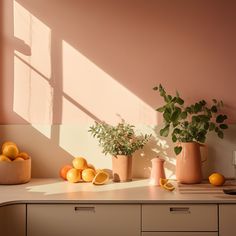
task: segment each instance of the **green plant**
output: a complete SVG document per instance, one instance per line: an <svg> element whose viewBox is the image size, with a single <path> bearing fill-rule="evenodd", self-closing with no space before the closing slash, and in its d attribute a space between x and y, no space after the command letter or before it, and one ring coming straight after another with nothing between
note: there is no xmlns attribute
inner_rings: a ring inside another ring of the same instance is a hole
<svg viewBox="0 0 236 236"><path fill-rule="evenodd" d="M219 108L223 106L223 102L213 99L213 104L210 106L208 106L206 101L202 100L193 104L188 106L184 106L184 100L180 97L177 91L175 96L168 95L161 84L157 87L152 88L159 92L160 96L165 100L165 105L156 109L159 112L163 113L164 127L160 131L161 136L167 137L171 131L172 142L191 142L195 141L201 143L205 143L208 132L212 131L216 132L219 138L223 139L224 135L223 131L228 128L228 125L224 123L228 116L222 114L218 114ZM182 148L181 146L175 146L174 150L177 156L181 152Z"/></svg>
<svg viewBox="0 0 236 236"><path fill-rule="evenodd" d="M127 155L129 156L137 150L143 148L144 146L148 141L151 135L146 135L148 134L142 135L143 134L137 135L135 134L134 127L133 125L130 125L123 122L118 124L117 126L113 126L105 123L101 123L95 122L95 125L91 126L89 130L93 136L97 138L99 142L99 145L103 148L102 152L106 155L109 154L113 156L120 155Z"/></svg>

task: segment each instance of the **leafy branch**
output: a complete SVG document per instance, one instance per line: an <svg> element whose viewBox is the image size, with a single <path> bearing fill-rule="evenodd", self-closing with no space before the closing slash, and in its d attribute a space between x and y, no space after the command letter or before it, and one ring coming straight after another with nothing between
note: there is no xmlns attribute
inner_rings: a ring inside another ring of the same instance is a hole
<svg viewBox="0 0 236 236"><path fill-rule="evenodd" d="M160 135L165 137L169 136L170 131L171 132L172 142L196 142L203 143L206 141L206 137L209 132L213 131L217 134L219 138L223 139L224 135L223 131L228 128L228 125L224 123L228 117L222 114L218 114L220 109L223 105L223 101L218 101L215 99L212 100L212 105L208 106L206 101L204 100L199 101L194 104L184 107L184 101L177 91L175 96L168 95L160 83L160 85L152 89L158 91L161 97L164 99L165 105L156 109L159 112L163 114L164 123L164 127L160 131ZM183 148L179 146L175 146L174 150L177 156Z"/></svg>

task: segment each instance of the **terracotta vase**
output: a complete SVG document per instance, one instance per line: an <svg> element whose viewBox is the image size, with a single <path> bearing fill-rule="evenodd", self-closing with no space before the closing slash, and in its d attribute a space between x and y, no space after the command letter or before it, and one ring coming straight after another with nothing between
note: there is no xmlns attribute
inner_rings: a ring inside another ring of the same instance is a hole
<svg viewBox="0 0 236 236"><path fill-rule="evenodd" d="M123 182L132 181L132 156L121 155L117 155L112 157L112 162L113 180L115 182Z"/></svg>
<svg viewBox="0 0 236 236"><path fill-rule="evenodd" d="M190 142L186 143L182 143L179 145L183 148L179 155L177 155L176 168L176 176L177 180L181 183L190 184L194 184L201 183L202 179L202 167L201 169L202 163L206 160L202 161L201 158L200 147L203 146L196 142Z"/></svg>
<svg viewBox="0 0 236 236"><path fill-rule="evenodd" d="M151 160L152 164L151 174L150 177L150 182L149 180L150 185L159 186L160 186L159 180L161 179L159 178L166 178L164 168L164 162L166 161L158 157L156 157Z"/></svg>

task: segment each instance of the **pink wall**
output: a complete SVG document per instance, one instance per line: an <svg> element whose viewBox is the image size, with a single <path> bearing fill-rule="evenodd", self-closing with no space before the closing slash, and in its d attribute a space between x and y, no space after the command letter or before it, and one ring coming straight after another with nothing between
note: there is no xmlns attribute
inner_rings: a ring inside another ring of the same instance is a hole
<svg viewBox="0 0 236 236"><path fill-rule="evenodd" d="M107 119L112 120L116 112L125 117L129 112L133 117L127 115L127 119L138 122L152 123L156 121L152 110L160 105L161 101L156 93L151 88L161 82L169 92L173 92L177 89L188 102L193 102L204 98L210 100L211 98L222 99L225 104L225 110L230 117L232 123L236 123L236 99L235 95L236 81L236 1L208 0L198 0L192 1L182 0L172 1L158 0L154 1L132 0L117 1L113 0L70 0L33 0L5 0L3 14L4 40L1 44L4 48L4 54L1 63L4 69L0 79L0 105L1 109L0 124L40 123L74 123L78 113L86 123L90 119ZM126 109L122 108L125 104Z"/></svg>

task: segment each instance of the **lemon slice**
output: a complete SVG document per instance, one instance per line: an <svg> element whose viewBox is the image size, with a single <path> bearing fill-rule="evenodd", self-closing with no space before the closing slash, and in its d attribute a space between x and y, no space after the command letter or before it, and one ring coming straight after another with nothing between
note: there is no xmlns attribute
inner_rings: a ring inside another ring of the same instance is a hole
<svg viewBox="0 0 236 236"><path fill-rule="evenodd" d="M101 185L106 183L109 179L109 174L107 172L103 171L101 171L97 172L97 173L92 181L93 184L97 185Z"/></svg>
<svg viewBox="0 0 236 236"><path fill-rule="evenodd" d="M175 189L174 185L172 185L172 184L167 182L167 184L166 182L163 186L163 188L167 190L172 191Z"/></svg>
<svg viewBox="0 0 236 236"><path fill-rule="evenodd" d="M163 187L169 180L164 178L160 178L159 181L160 186Z"/></svg>

